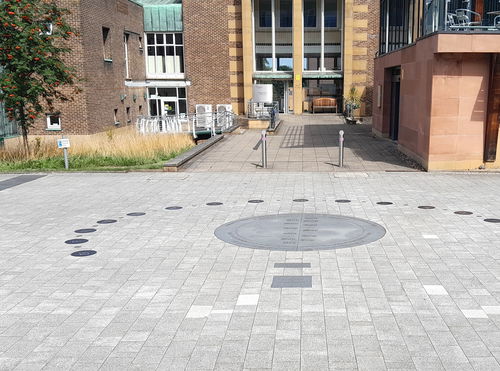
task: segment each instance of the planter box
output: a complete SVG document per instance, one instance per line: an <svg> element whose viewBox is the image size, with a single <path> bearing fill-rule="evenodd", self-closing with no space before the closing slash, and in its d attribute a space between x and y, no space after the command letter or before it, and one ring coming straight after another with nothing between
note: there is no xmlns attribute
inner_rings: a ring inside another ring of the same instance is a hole
<svg viewBox="0 0 500 371"><path fill-rule="evenodd" d="M353 118L345 117L345 120L346 124L353 124L351 125L357 124L357 119Z"/></svg>

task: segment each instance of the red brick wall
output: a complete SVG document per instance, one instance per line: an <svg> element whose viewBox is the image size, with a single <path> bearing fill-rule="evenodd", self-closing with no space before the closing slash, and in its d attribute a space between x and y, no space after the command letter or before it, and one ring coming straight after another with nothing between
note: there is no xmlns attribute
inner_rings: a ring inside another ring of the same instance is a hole
<svg viewBox="0 0 500 371"><path fill-rule="evenodd" d="M189 111L194 112L195 104L213 104L215 109L216 104L231 104L230 75L228 5L235 4L235 0L202 1L196 0L183 0L184 39L185 69L186 77L192 84L188 89L188 97Z"/></svg>
<svg viewBox="0 0 500 371"><path fill-rule="evenodd" d="M144 113L147 111L147 103L143 97L144 89L140 88L131 89L125 86L126 73L125 64L124 33L129 33L129 43L130 79L143 80L145 75L144 56L139 50L139 37L143 38L143 11L141 7L127 0L58 0L59 5L70 10L72 14L68 19L80 35L69 43L72 51L67 57L68 64L75 67L79 76L83 80L79 85L83 91L75 96L70 88L64 89L74 96L74 101L56 105L61 113L63 134L88 134L98 132L114 124L114 110L117 109L117 120L123 125L127 123L126 110L130 106L130 120L134 121L141 105ZM108 27L110 31L112 62L104 62L102 27ZM30 134L52 134L45 130L46 125L45 119L39 119ZM60 135L61 131L52 133Z"/></svg>

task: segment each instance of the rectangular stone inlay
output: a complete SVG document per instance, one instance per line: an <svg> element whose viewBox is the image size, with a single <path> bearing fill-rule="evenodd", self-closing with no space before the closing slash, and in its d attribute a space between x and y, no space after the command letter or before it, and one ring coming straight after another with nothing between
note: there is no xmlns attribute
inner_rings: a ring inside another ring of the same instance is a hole
<svg viewBox="0 0 500 371"><path fill-rule="evenodd" d="M0 191L20 185L40 178L46 176L44 175L21 175L23 176L19 176L2 181L0 181Z"/></svg>
<svg viewBox="0 0 500 371"><path fill-rule="evenodd" d="M312 276L274 276L271 288L312 288Z"/></svg>
<svg viewBox="0 0 500 371"><path fill-rule="evenodd" d="M311 268L311 264L309 263L275 263L274 266L274 268Z"/></svg>

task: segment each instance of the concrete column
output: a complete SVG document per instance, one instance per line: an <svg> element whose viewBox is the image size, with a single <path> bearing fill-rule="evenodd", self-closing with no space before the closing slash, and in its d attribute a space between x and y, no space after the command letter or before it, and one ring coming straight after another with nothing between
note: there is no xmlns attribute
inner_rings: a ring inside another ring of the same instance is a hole
<svg viewBox="0 0 500 371"><path fill-rule="evenodd" d="M252 97L253 64L253 40L252 17L252 0L242 0L242 35L243 57L243 74L244 96L244 110L247 112L248 102Z"/></svg>
<svg viewBox="0 0 500 371"><path fill-rule="evenodd" d="M293 0L293 70L294 74L293 79L293 92L294 114L302 114L303 110L302 103L302 83L303 61L303 0Z"/></svg>
<svg viewBox="0 0 500 371"><path fill-rule="evenodd" d="M343 92L344 96L348 93L353 83L353 54L354 20L353 0L345 0L344 5L344 23L343 21L344 29L343 52L343 67L344 81Z"/></svg>

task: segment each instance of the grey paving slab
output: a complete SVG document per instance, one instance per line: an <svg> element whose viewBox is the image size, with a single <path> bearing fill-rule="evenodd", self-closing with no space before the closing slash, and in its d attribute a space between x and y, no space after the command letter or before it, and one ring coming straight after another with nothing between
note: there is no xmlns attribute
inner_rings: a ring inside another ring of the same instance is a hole
<svg viewBox="0 0 500 371"><path fill-rule="evenodd" d="M311 263L275 263L274 266L276 268L285 268L289 269L296 268L311 268Z"/></svg>
<svg viewBox="0 0 500 371"><path fill-rule="evenodd" d="M271 286L273 288L312 288L312 276L274 276Z"/></svg>
<svg viewBox="0 0 500 371"><path fill-rule="evenodd" d="M333 172L368 171L406 171L415 169L415 164L406 160L397 152L397 145L387 140L373 137L370 124L346 125L342 117L338 115L323 114L319 115L305 114L300 116L284 115L283 122L275 135L268 137L268 169L261 169L261 150L253 150L254 146L260 139L260 130L237 130L238 135L230 135L184 166L180 171L197 172L217 171L232 172ZM344 168L339 168L339 130L345 131L345 138Z"/></svg>
<svg viewBox="0 0 500 371"><path fill-rule="evenodd" d="M2 181L0 177L0 191L2 191L6 189L18 186L23 184L29 182L36 180L45 176L46 175L19 175L21 176L17 176L3 180Z"/></svg>
<svg viewBox="0 0 500 371"><path fill-rule="evenodd" d="M236 173L51 174L42 179L0 192L0 369L123 369L203 369L216 370L273 369L395 369L399 370L498 369L500 358L500 275L499 224L483 222L487 218L500 218L500 174L348 172L274 172L263 174L252 172ZM350 248L331 250L291 251L264 250L239 247L219 240L213 233L219 226L242 218L291 213L331 214L365 219L383 226L388 232L377 241ZM275 276L311 277L312 287L279 289L271 288ZM71 253L85 249L96 250L95 256L73 257ZM84 245L67 245L65 241L78 238L89 239ZM75 230L94 228L94 233L79 235ZM205 205L213 200L223 203L217 207ZM110 224L96 224L103 219L117 220ZM462 210L472 211L472 215L454 214ZM138 217L126 215L138 211L146 213ZM418 209L422 205L432 205L435 209ZM174 204L183 209L164 210ZM351 203L337 203L341 199L350 199ZM309 202L292 202L301 197ZM247 203L255 198L265 202ZM394 203L380 206L381 201Z"/></svg>

